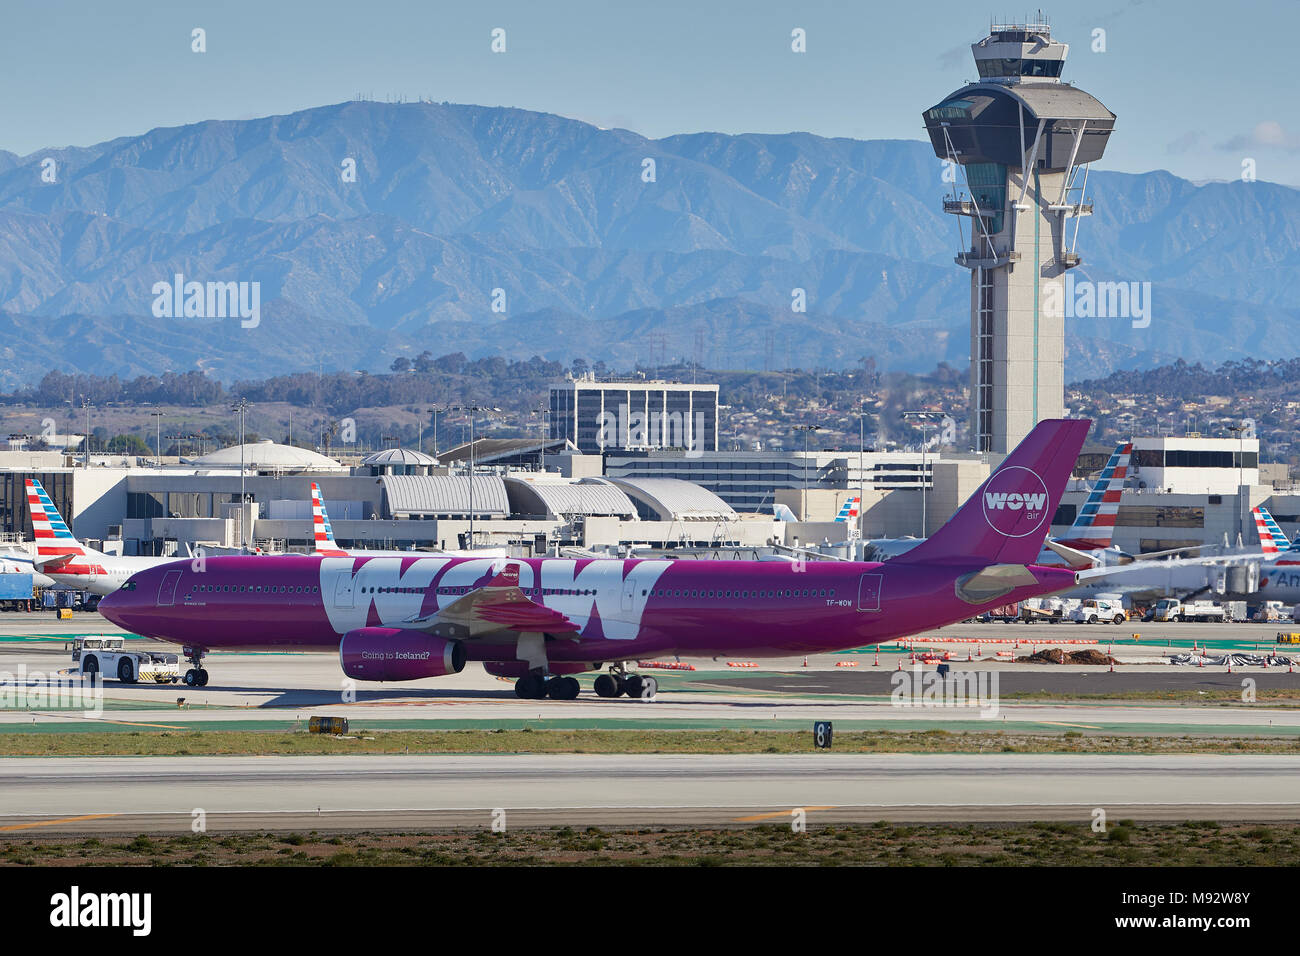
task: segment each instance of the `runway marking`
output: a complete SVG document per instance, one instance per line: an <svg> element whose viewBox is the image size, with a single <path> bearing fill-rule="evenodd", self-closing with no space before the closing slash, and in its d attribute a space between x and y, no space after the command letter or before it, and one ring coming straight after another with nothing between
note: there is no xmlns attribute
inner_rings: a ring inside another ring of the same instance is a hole
<svg viewBox="0 0 1300 956"><path fill-rule="evenodd" d="M0 826L0 831L19 831L39 827L56 825L90 820L110 818L120 815L115 813L103 813L69 817L22 824Z"/></svg>
<svg viewBox="0 0 1300 956"><path fill-rule="evenodd" d="M156 723L136 722L103 718L96 718L86 717L82 714L47 712L40 712L32 711L32 715L51 718L62 717L70 719L82 719L92 722L128 726L134 726L181 730L188 729L185 725L172 725Z"/></svg>
<svg viewBox="0 0 1300 956"><path fill-rule="evenodd" d="M794 808L791 810L785 810L737 818L732 822L754 822L776 818L788 818ZM797 808L807 811L816 811L834 809L834 806L806 806L808 807Z"/></svg>
<svg viewBox="0 0 1300 956"><path fill-rule="evenodd" d="M1096 725L1092 725L1063 722L1059 722L1039 721L1038 723L1045 725L1081 728L1086 729L1103 729L1103 727Z"/></svg>

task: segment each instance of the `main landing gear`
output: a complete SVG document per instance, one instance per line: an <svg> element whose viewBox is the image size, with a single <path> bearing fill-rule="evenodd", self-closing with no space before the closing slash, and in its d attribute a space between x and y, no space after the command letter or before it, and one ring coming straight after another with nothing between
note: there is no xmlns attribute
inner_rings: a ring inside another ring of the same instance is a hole
<svg viewBox="0 0 1300 956"><path fill-rule="evenodd" d="M652 699L657 693L657 680L653 677L627 672L622 665L615 665L608 673L597 676L594 681L593 688L597 696L603 698L613 698L625 696L636 699ZM580 685L576 678L565 676L547 677L541 674L530 674L516 680L515 693L520 699L533 700L548 699L569 701L579 697Z"/></svg>
<svg viewBox="0 0 1300 956"><path fill-rule="evenodd" d="M537 700L549 698L553 700L574 700L579 696L580 685L576 678L565 676L547 678L539 674L529 674L517 680L515 686L516 696L522 699Z"/></svg>
<svg viewBox="0 0 1300 956"><path fill-rule="evenodd" d="M194 665L184 673L184 683L190 687L202 687L207 685L209 677L208 672L200 666L205 652L202 648L183 647L183 656Z"/></svg>

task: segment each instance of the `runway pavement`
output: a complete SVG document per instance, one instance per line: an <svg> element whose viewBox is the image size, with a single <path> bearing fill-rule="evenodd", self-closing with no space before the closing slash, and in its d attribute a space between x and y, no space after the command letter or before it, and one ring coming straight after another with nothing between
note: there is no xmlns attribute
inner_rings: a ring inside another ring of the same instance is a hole
<svg viewBox="0 0 1300 956"><path fill-rule="evenodd" d="M891 820L1090 820L1095 807L1105 809L1109 819L1300 820L1300 756L871 755L823 753L801 755L606 755L79 758L9 758L0 760L0 834L188 831L199 809L208 829L336 830L454 826L490 827L494 811L504 811L507 825L717 825L788 821L795 807L806 810L810 824Z"/></svg>

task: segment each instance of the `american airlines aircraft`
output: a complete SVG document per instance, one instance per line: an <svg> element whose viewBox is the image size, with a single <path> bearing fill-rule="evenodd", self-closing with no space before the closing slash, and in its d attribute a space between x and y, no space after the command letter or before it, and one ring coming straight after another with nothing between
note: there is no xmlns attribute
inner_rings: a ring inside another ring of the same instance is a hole
<svg viewBox="0 0 1300 956"><path fill-rule="evenodd" d="M40 482L34 479L26 479L27 499L31 513L36 549L33 567L60 585L89 591L100 596L110 594L138 571L175 561L175 557L123 556L106 554L81 544L72 533Z"/></svg>
<svg viewBox="0 0 1300 956"><path fill-rule="evenodd" d="M580 690L572 674L610 667L594 681L599 697L654 693L653 679L626 672L626 661L659 654L787 656L873 644L962 620L1002 604L1068 589L1078 580L1075 570L1034 564L1089 426L1088 420L1051 420L1040 423L938 532L912 551L891 561L790 563L540 558L521 560L444 556L344 557L321 555L208 558L201 571L182 561L142 571L100 603L99 610L112 622L133 633L186 645L189 685L207 684L201 658L211 649L338 649L343 672L356 679L380 681L414 680L460 672L471 658L497 676L516 676L515 694L524 699L574 699Z"/></svg>
<svg viewBox="0 0 1300 956"><path fill-rule="evenodd" d="M834 523L856 522L859 513L860 497L855 495L845 499L835 518ZM799 520L789 507L781 503L773 505L773 516L778 520L788 522L795 522Z"/></svg>
<svg viewBox="0 0 1300 956"><path fill-rule="evenodd" d="M484 548L469 550L439 550L435 552L410 550L380 550L358 549L345 550L339 547L333 535L332 528L319 486L316 482L311 482L311 494L313 517L313 553L331 556L372 557L381 556L398 556L403 557L427 553L462 556L469 555L480 557L505 557L508 553L506 548Z"/></svg>

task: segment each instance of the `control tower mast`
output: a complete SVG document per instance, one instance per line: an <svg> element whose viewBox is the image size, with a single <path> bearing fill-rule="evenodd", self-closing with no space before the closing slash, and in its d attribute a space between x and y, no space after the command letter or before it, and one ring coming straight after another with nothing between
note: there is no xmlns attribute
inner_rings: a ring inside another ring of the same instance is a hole
<svg viewBox="0 0 1300 956"><path fill-rule="evenodd" d="M1069 46L1052 39L1048 23L992 24L988 36L971 46L980 79L959 89L922 114L936 155L953 163L958 175L954 194L944 200L944 212L956 215L962 248L954 261L971 270L971 438L975 449L1007 453L1042 419L1064 415L1064 317L1060 309L1047 308L1045 289L1082 261L1076 250L1079 220L1093 211L1085 194L1088 165L1102 156L1116 117L1094 97L1060 79Z"/></svg>

